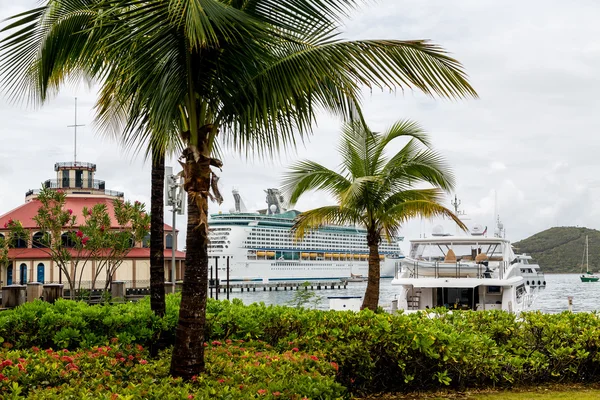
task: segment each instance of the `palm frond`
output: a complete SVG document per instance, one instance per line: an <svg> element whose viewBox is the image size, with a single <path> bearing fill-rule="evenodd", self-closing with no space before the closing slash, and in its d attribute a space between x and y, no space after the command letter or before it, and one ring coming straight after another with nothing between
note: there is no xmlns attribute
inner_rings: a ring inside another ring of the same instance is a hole
<svg viewBox="0 0 600 400"><path fill-rule="evenodd" d="M311 190L321 190L326 191L338 198L344 193L351 184L348 180L339 174L315 162L309 161L301 161L292 165L289 170L284 176L282 189L290 205L294 205L303 194Z"/></svg>
<svg viewBox="0 0 600 400"><path fill-rule="evenodd" d="M363 176L353 179L351 185L345 190L340 199L340 204L344 207L365 208L369 208L366 203L374 203L376 200L377 187L382 184L383 180L382 176L375 175L373 176Z"/></svg>
<svg viewBox="0 0 600 400"><path fill-rule="evenodd" d="M401 120L396 122L383 133L380 136L377 147L374 152L373 159L376 160L376 165L374 165L376 171L380 171L383 167L384 159L383 154L385 149L389 144L389 143L398 138L410 138L415 140L428 147L431 145L427 134L417 122L409 120Z"/></svg>
<svg viewBox="0 0 600 400"><path fill-rule="evenodd" d="M428 219L439 217L445 217L454 221L462 230L467 231L467 227L452 211L436 202L427 200L408 200L410 201L401 202L388 209L384 215L381 215L380 223L385 234L389 238L396 236L401 226L408 221L415 218L420 217Z"/></svg>
<svg viewBox="0 0 600 400"><path fill-rule="evenodd" d="M335 206L325 206L301 213L297 217L292 229L296 238L302 238L309 231L324 225L360 225L364 224L363 216L352 209Z"/></svg>
<svg viewBox="0 0 600 400"><path fill-rule="evenodd" d="M454 177L450 167L440 154L432 150L426 150L418 153L411 158L390 168L387 173L384 185L388 186L392 190L403 188L406 183L413 185L418 183L425 182L449 192L453 189L455 184Z"/></svg>
<svg viewBox="0 0 600 400"><path fill-rule="evenodd" d="M424 189L412 189L400 191L389 196L382 205L381 210L385 214L388 210L397 205L405 202L419 200L427 200L427 201L439 204L444 201L444 192L437 188L428 188Z"/></svg>

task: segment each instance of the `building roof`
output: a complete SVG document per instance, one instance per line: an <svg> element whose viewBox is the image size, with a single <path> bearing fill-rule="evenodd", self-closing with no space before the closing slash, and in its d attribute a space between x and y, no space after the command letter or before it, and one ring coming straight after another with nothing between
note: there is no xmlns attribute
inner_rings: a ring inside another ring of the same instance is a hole
<svg viewBox="0 0 600 400"><path fill-rule="evenodd" d="M8 255L9 260L35 260L42 259L46 260L51 258L48 250L37 248L18 248L14 249L10 249ZM132 248L129 253L124 257L127 259L150 259L150 248ZM185 260L185 253L181 251L175 251L175 256L177 260ZM170 260L172 255L172 249L164 249L164 256L166 260ZM77 253L75 249L69 249L73 257L76 257Z"/></svg>
<svg viewBox="0 0 600 400"><path fill-rule="evenodd" d="M90 208L97 204L102 203L107 206L108 212L111 217L111 228L119 228L118 224L114 216L113 205L113 198L101 197L89 197L67 196L66 200L65 209L71 209L76 217L79 223L84 222L83 209L85 207ZM36 229L37 225L33 219L37 214L40 204L39 200L34 199L0 216L0 231L2 231L6 223L11 219L20 221L25 229ZM172 227L164 223L164 230L171 232Z"/></svg>

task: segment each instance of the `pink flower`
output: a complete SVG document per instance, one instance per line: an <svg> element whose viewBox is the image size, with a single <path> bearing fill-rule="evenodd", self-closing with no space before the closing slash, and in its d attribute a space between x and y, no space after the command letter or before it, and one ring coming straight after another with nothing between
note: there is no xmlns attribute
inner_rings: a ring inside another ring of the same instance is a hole
<svg viewBox="0 0 600 400"><path fill-rule="evenodd" d="M134 360L134 359L133 355L129 355L128 358L130 360Z"/></svg>
<svg viewBox="0 0 600 400"><path fill-rule="evenodd" d="M219 341L216 340L212 342L213 347L214 346L219 346L223 344Z"/></svg>
<svg viewBox="0 0 600 400"><path fill-rule="evenodd" d="M330 364L337 372L339 369L339 368L338 364L334 362L330 362Z"/></svg>
<svg viewBox="0 0 600 400"><path fill-rule="evenodd" d="M90 238L88 237L84 237L82 240L83 245L86 245Z"/></svg>
<svg viewBox="0 0 600 400"><path fill-rule="evenodd" d="M256 392L260 395L263 395L267 393L267 390L265 389L260 389Z"/></svg>
<svg viewBox="0 0 600 400"><path fill-rule="evenodd" d="M193 375L195 376L192 376L191 380L194 382L198 381L197 380L197 375Z"/></svg>
<svg viewBox="0 0 600 400"><path fill-rule="evenodd" d="M282 394L278 391L276 391L271 394L274 394L272 395L276 397L281 395Z"/></svg>
<svg viewBox="0 0 600 400"><path fill-rule="evenodd" d="M143 360L140 360L140 364L145 365L148 363L145 359L141 359Z"/></svg>
<svg viewBox="0 0 600 400"><path fill-rule="evenodd" d="M77 237L82 238L84 234L83 233L81 230L78 230L76 234Z"/></svg>
<svg viewBox="0 0 600 400"><path fill-rule="evenodd" d="M13 224L13 220L11 219L8 220L8 225L12 225Z"/></svg>
<svg viewBox="0 0 600 400"><path fill-rule="evenodd" d="M69 215L72 215L73 214L73 210L71 209L66 210L68 211Z"/></svg>
<svg viewBox="0 0 600 400"><path fill-rule="evenodd" d="M317 357L313 355L311 355L310 358L315 361L318 361L318 357Z"/></svg>
<svg viewBox="0 0 600 400"><path fill-rule="evenodd" d="M9 379L8 378L4 376L4 375L0 373L0 381L4 381Z"/></svg>
<svg viewBox="0 0 600 400"><path fill-rule="evenodd" d="M5 229L8 228L8 223L5 223L4 226Z"/></svg>
<svg viewBox="0 0 600 400"><path fill-rule="evenodd" d="M194 397L194 395L192 394L190 394L186 397L189 399L193 399Z"/></svg>
<svg viewBox="0 0 600 400"><path fill-rule="evenodd" d="M295 347L291 350L294 352L298 352L300 350L296 347Z"/></svg>
<svg viewBox="0 0 600 400"><path fill-rule="evenodd" d="M220 379L216 382L220 383L224 383L225 381L225 379Z"/></svg>

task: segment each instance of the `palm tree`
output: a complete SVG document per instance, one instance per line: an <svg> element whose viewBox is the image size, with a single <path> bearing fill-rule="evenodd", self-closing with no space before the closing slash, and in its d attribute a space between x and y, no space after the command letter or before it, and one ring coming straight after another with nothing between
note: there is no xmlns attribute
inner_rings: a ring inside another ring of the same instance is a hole
<svg viewBox="0 0 600 400"><path fill-rule="evenodd" d="M407 220L419 216L427 218L442 216L451 218L463 229L467 228L451 211L440 204L444 192L453 189L454 178L441 157L430 148L427 136L416 123L405 120L396 123L384 133L372 132L360 122L350 123L344 127L339 150L342 160L340 171L336 172L312 161L301 161L292 165L284 180L284 192L288 194L290 203L294 205L305 192L312 190L326 191L336 198L338 205L321 207L300 214L294 226L297 237L302 237L306 231L327 224L349 224L366 228L369 251L368 266L368 281L364 300L361 308L376 311L379 299L380 267L379 245L382 239L390 241L397 237L398 231ZM407 144L389 159L384 155L390 144L397 138L410 138ZM427 183L433 188L415 188Z"/></svg>
<svg viewBox="0 0 600 400"><path fill-rule="evenodd" d="M247 154L270 154L287 145L294 145L296 138L310 133L318 108L330 111L346 119L362 119L359 100L361 87L414 88L431 95L450 97L476 96L460 64L437 46L424 41L343 41L339 39L339 20L363 1L343 0L309 1L305 0L228 0L50 0L47 6L17 16L7 29L15 32L0 43L0 66L8 72L3 86L11 93L26 93L43 101L50 90L56 90L66 78L77 74L102 81L97 113L102 127L115 130L129 146L142 146L156 135L179 135L185 146L181 158L188 197L188 211L186 267L171 373L190 379L204 368L203 350L208 260L208 199L221 200L213 168L222 168L222 163L217 157L219 143Z"/></svg>

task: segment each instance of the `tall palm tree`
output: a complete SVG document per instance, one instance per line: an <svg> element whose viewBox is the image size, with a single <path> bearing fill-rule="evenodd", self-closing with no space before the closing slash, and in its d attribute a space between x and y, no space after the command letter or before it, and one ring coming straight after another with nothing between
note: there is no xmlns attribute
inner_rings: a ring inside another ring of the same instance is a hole
<svg viewBox="0 0 600 400"><path fill-rule="evenodd" d="M216 147L219 143L248 154L269 154L284 146L293 145L297 137L310 133L318 109L323 109L347 119L360 119L360 87L413 88L431 95L454 97L476 96L460 64L437 46L424 41L369 40L343 42L339 37L340 20L363 0L250 0L50 0L47 5L16 17L8 29L15 32L0 43L0 66L9 70L4 85L10 92L27 93L43 101L50 90L56 90L67 77L80 75L102 81L97 112L103 127L116 130L130 147L151 142L152 135L177 133L185 145L181 158L188 197L188 211L186 269L171 373L189 378L204 368L203 348L208 264L208 199L221 200L213 168L222 168Z"/></svg>
<svg viewBox="0 0 600 400"><path fill-rule="evenodd" d="M302 237L306 231L327 224L350 224L366 228L369 251L368 266L368 282L362 307L376 311L379 299L380 269L379 243L383 240L393 241L400 228L407 220L419 216L427 218L442 216L451 218L463 229L467 228L451 211L440 204L444 192L453 189L454 178L441 156L431 149L427 136L416 123L406 120L395 123L384 133L372 132L360 122L350 123L343 128L339 150L342 160L339 173L312 161L301 161L292 165L284 180L284 192L288 194L290 203L294 205L305 192L313 190L327 191L336 198L338 205L321 207L301 213L294 226L297 236ZM390 158L385 155L391 143L400 138L410 138L407 144ZM417 188L427 183L432 188Z"/></svg>

